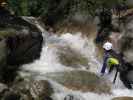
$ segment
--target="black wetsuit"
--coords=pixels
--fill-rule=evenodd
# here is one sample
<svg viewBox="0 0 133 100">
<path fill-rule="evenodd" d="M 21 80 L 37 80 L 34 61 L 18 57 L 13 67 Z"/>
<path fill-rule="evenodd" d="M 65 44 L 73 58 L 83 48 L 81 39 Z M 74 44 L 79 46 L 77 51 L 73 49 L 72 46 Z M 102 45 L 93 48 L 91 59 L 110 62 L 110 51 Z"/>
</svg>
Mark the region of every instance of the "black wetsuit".
<svg viewBox="0 0 133 100">
<path fill-rule="evenodd" d="M 131 83 L 132 84 L 133 84 L 133 80 L 129 80 L 128 75 L 129 72 L 133 70 L 133 65 L 127 62 L 123 59 L 123 55 L 122 57 L 121 55 L 117 53 L 112 50 L 108 51 L 108 53 L 117 59 L 119 59 L 120 64 L 117 66 L 115 66 L 112 68 L 116 67 L 117 70 L 120 74 L 120 80 L 123 82 L 124 86 L 128 88 L 128 89 L 132 89 Z M 105 64 L 103 64 L 103 70 L 102 68 L 101 72 L 104 72 L 106 67 L 105 68 Z M 110 71 L 112 70 L 111 68 Z"/>
<path fill-rule="evenodd" d="M 128 79 L 128 74 L 132 69 L 133 71 L 133 65 L 129 64 L 131 63 L 125 62 L 123 64 L 122 62 L 121 68 L 123 68 L 119 70 L 120 74 L 120 78 L 123 83 L 125 86 L 126 87 L 129 89 L 132 89 L 131 83 L 132 85 L 131 81 L 133 81 Z"/>
<path fill-rule="evenodd" d="M 118 54 L 118 58 L 120 62 L 119 68 L 118 66 L 117 69 L 120 74 L 120 79 L 123 83 L 125 86 L 126 87 L 129 89 L 132 89 L 131 83 L 132 85 L 131 81 L 133 80 L 129 80 L 128 77 L 128 73 L 133 70 L 133 65 L 128 62 L 126 62 L 123 58 L 123 54 L 121 55 L 122 54 Z"/>
</svg>

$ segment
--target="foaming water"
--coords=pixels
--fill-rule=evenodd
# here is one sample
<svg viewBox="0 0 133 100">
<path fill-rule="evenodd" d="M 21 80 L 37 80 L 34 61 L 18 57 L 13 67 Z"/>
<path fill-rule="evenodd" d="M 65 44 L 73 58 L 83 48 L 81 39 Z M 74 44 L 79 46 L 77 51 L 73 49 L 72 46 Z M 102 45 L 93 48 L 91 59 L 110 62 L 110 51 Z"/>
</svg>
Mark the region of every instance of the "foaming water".
<svg viewBox="0 0 133 100">
<path fill-rule="evenodd" d="M 59 48 L 57 47 L 62 46 L 69 46 L 74 50 L 77 52 L 78 52 L 85 56 L 89 59 L 88 65 L 91 66 L 90 69 L 90 71 L 97 72 L 98 68 L 98 66 L 101 64 L 96 60 L 95 55 L 95 45 L 93 44 L 93 40 L 87 40 L 87 38 L 83 38 L 81 34 L 82 33 L 78 33 L 74 35 L 73 35 L 69 33 L 65 33 L 67 34 L 64 34 L 60 36 L 59 37 L 55 35 L 56 36 L 52 36 L 47 39 L 46 44 L 47 45 L 44 45 L 42 50 L 40 59 L 35 61 L 34 63 L 29 64 L 22 66 L 23 69 L 29 71 L 35 71 L 39 73 L 55 72 L 67 70 L 71 70 L 73 68 L 69 68 L 63 65 L 59 62 L 59 58 L 58 57 L 57 52 Z"/>
<path fill-rule="evenodd" d="M 101 63 L 97 60 L 96 56 L 95 45 L 93 42 L 93 39 L 89 39 L 85 37 L 82 36 L 80 32 L 76 34 L 67 33 L 60 36 L 54 35 L 47 38 L 46 43 L 43 47 L 40 59 L 30 64 L 23 65 L 22 68 L 21 72 L 24 73 L 34 73 L 36 74 L 36 78 L 44 79 L 46 73 L 60 72 L 64 71 L 77 70 L 64 65 L 60 63 L 58 56 L 58 52 L 60 48 L 57 47 L 62 46 L 69 46 L 75 51 L 80 53 L 88 58 L 88 64 L 90 67 L 89 71 L 93 72 L 97 74 L 99 73 L 99 69 L 101 68 Z M 73 91 L 69 89 L 66 88 L 60 84 L 52 80 L 48 79 L 51 83 L 53 87 L 55 92 L 52 96 L 54 99 L 55 100 L 71 100 L 70 98 L 74 98 L 72 100 L 110 100 L 114 97 L 121 96 L 133 96 L 133 91 L 125 88 L 119 78 L 117 78 L 116 83 L 112 85 L 112 93 L 111 95 L 105 94 L 98 94 L 90 92 Z M 107 75 L 105 76 L 105 80 L 112 81 L 114 76 L 115 72 L 113 72 L 112 75 Z"/>
<path fill-rule="evenodd" d="M 110 99 L 114 96 L 113 95 L 103 94 L 99 94 L 88 92 L 75 91 L 68 89 L 61 85 L 55 82 L 50 80 L 51 83 L 53 87 L 55 92 L 52 96 L 54 99 L 55 100 L 112 100 Z"/>
<path fill-rule="evenodd" d="M 27 71 L 41 73 L 39 74 L 44 74 L 50 72 L 55 72 L 68 70 L 69 68 L 66 67 L 59 63 L 58 60 L 56 53 L 56 49 L 49 48 L 48 46 L 44 46 L 42 50 L 40 59 L 35 61 L 34 63 L 24 65 L 23 67 L 22 65 L 23 70 Z"/>
<path fill-rule="evenodd" d="M 70 45 L 72 49 L 75 49 L 73 50 L 77 51 L 85 56 L 89 59 L 88 65 L 91 66 L 89 70 L 92 72 L 97 73 L 99 69 L 99 68 L 101 65 L 101 64 L 98 60 L 97 62 L 96 56 L 95 45 L 93 41 L 93 39 L 88 39 L 87 37 L 83 37 L 82 34 L 83 33 L 78 32 L 77 34 L 73 35 L 70 33 L 63 34 L 60 38 L 66 41 L 67 41 L 68 45 Z"/>
</svg>

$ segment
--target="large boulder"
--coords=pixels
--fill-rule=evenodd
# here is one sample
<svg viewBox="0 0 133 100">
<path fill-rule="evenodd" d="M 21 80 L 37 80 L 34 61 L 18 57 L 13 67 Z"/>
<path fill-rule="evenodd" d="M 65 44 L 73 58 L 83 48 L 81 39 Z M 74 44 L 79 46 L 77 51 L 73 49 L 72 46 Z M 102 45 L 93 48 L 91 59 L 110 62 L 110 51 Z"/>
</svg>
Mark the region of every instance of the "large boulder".
<svg viewBox="0 0 133 100">
<path fill-rule="evenodd" d="M 123 35 L 120 42 L 121 44 L 121 50 L 124 54 L 125 58 L 127 61 L 132 63 L 133 65 L 133 52 L 132 54 L 133 50 L 133 33 L 132 35 L 133 31 L 133 20 L 132 16 L 128 18 L 127 18 L 125 26 L 123 29 L 125 29 L 123 31 Z"/>
<path fill-rule="evenodd" d="M 13 83 L 15 84 L 11 87 L 10 88 L 10 89 L 4 92 L 0 99 L 3 100 L 52 100 L 51 96 L 53 93 L 53 89 L 50 83 L 46 80 L 32 80 L 26 79 L 28 80 L 23 80 Z"/>
<path fill-rule="evenodd" d="M 50 73 L 46 75 L 49 79 L 50 78 L 55 81 L 70 89 L 75 90 L 80 90 L 84 92 L 88 92 L 88 91 L 97 93 L 101 94 L 102 93 L 111 93 L 110 90 L 110 85 L 109 85 L 104 81 L 96 75 L 93 73 L 85 71 L 75 70 L 77 71 L 70 71 L 62 72 L 54 73 Z"/>
<path fill-rule="evenodd" d="M 24 20 L 20 17 L 14 16 L 16 15 L 11 15 L 9 11 L 1 7 L 0 8 L 0 45 L 0 65 L 1 63 L 0 70 L 0 81 L 9 82 L 7 81 L 12 81 L 16 75 L 16 71 L 18 70 L 20 65 L 32 62 L 40 57 L 40 53 L 42 48 L 43 39 L 41 31 L 34 25 Z"/>
<path fill-rule="evenodd" d="M 44 80 L 39 80 L 41 81 L 33 81 L 30 88 L 30 92 L 34 99 L 35 98 L 39 98 L 39 100 L 44 100 L 46 98 L 50 98 L 51 94 L 52 96 L 53 90 L 51 85 L 48 81 Z"/>
<path fill-rule="evenodd" d="M 59 60 L 61 63 L 62 64 L 66 66 L 72 67 L 75 68 L 81 68 L 79 67 L 84 66 L 88 68 L 89 68 L 88 62 L 89 62 L 87 57 L 86 57 L 80 53 L 68 46 L 63 46 L 61 47 L 61 46 L 57 48 L 59 48 L 57 53 L 58 53 Z"/>
</svg>

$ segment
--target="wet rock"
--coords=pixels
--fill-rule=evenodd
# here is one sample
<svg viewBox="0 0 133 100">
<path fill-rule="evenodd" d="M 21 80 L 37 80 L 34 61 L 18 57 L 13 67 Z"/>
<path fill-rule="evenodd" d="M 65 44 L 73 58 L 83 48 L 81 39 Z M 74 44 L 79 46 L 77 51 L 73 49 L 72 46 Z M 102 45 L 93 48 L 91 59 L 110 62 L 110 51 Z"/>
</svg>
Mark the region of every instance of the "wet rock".
<svg viewBox="0 0 133 100">
<path fill-rule="evenodd" d="M 84 92 L 91 91 L 91 92 L 102 93 L 110 93 L 110 86 L 96 75 L 93 73 L 85 71 L 71 71 L 69 72 L 65 72 L 51 73 L 46 75 L 47 77 L 52 79 L 63 85 L 68 88 L 74 90 L 80 90 Z"/>
<path fill-rule="evenodd" d="M 24 81 L 16 83 L 11 89 L 13 91 L 14 89 L 15 93 L 17 93 L 21 95 L 21 99 L 22 98 L 25 100 L 52 100 L 52 98 L 50 97 L 52 94 L 54 92 L 52 87 L 50 83 L 46 80 L 37 80 L 39 81 L 35 80 L 24 80 Z"/>
<path fill-rule="evenodd" d="M 0 97 L 4 91 L 8 90 L 8 87 L 4 84 L 0 83 Z"/>
<path fill-rule="evenodd" d="M 32 100 L 32 97 L 29 90 L 30 88 L 30 80 L 20 80 L 22 81 L 17 81 L 12 84 L 14 84 L 11 88 L 10 90 L 21 95 L 21 99 L 22 98 L 25 100 Z"/>
<path fill-rule="evenodd" d="M 7 46 L 9 51 L 7 55 L 7 64 L 10 65 L 19 65 L 31 62 L 36 59 L 40 57 L 40 54 L 42 46 L 42 36 L 37 33 L 35 33 L 39 35 L 34 36 L 30 34 L 26 35 L 17 35 L 10 37 L 8 37 L 6 42 L 7 44 Z"/>
<path fill-rule="evenodd" d="M 20 100 L 20 96 L 21 98 L 20 94 L 12 92 L 6 92 L 2 98 L 1 100 Z"/>
<path fill-rule="evenodd" d="M 77 95 L 69 94 L 65 96 L 64 99 L 65 100 L 84 100 L 86 99 L 81 96 L 82 95 Z"/>
<path fill-rule="evenodd" d="M 2 74 L 4 73 L 3 68 L 4 67 L 6 66 L 6 54 L 7 52 L 5 40 L 1 40 L 0 43 L 0 66 L 1 64 L 0 69 L 0 79 L 1 81 L 3 77 Z"/>
<path fill-rule="evenodd" d="M 50 83 L 48 81 L 44 80 L 39 80 L 41 81 L 36 81 L 32 82 L 30 89 L 30 92 L 34 99 L 35 98 L 39 98 L 39 100 L 43 100 L 47 98 L 48 99 L 49 98 L 50 99 L 51 94 L 52 96 L 53 90 Z"/>
<path fill-rule="evenodd" d="M 54 91 L 53 90 L 51 85 L 48 81 L 44 80 L 36 81 L 38 80 L 31 80 L 28 79 L 24 80 L 19 80 L 15 82 L 14 83 L 12 87 L 11 85 L 9 89 L 6 85 L 2 84 L 0 84 L 0 100 L 52 100 L 52 98 L 50 97 Z"/>
<path fill-rule="evenodd" d="M 127 61 L 133 63 L 133 53 L 132 55 L 133 47 L 133 33 L 132 35 L 133 29 L 133 18 L 129 18 L 131 17 L 127 18 L 127 20 L 124 29 L 123 27 L 124 31 L 123 29 L 123 35 L 120 42 L 121 44 L 121 50 L 124 54 L 126 62 Z"/>
<path fill-rule="evenodd" d="M 59 49 L 58 53 L 60 62 L 64 65 L 67 66 L 75 68 L 80 68 L 82 66 L 90 67 L 88 65 L 88 61 L 87 57 L 86 57 L 78 52 L 74 50 L 68 46 L 63 46 L 65 47 L 59 47 Z"/>
<path fill-rule="evenodd" d="M 133 97 L 115 97 L 117 98 L 113 98 L 112 100 L 133 100 Z"/>
<path fill-rule="evenodd" d="M 118 32 L 112 32 L 112 33 L 109 37 L 110 40 L 113 45 L 113 49 L 116 51 L 119 51 L 120 47 L 120 42 L 119 42 L 121 38 L 122 34 L 121 34 Z"/>
<path fill-rule="evenodd" d="M 42 48 L 43 39 L 42 34 L 38 28 L 34 25 L 24 20 L 20 17 L 13 15 L 10 14 L 8 10 L 1 8 L 3 9 L 0 9 L 0 30 L 0 65 L 1 63 L 0 70 L 0 81 L 7 83 L 13 81 L 16 75 L 17 75 L 16 71 L 19 69 L 20 65 L 32 62 L 40 57 L 40 53 Z M 7 74 L 8 72 L 8 76 Z"/>
</svg>

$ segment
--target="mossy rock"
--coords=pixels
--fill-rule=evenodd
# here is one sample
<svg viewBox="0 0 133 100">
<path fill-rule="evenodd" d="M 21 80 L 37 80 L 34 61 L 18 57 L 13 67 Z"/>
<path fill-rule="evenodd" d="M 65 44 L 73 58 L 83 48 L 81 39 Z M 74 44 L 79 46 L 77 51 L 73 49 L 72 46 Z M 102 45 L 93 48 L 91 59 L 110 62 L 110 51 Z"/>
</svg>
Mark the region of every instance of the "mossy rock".
<svg viewBox="0 0 133 100">
<path fill-rule="evenodd" d="M 80 90 L 84 92 L 89 92 L 87 91 L 93 92 L 100 93 L 98 94 L 105 93 L 110 93 L 110 86 L 108 85 L 101 79 L 96 75 L 93 73 L 85 71 L 80 71 L 76 70 L 78 71 L 61 72 L 55 73 L 50 73 L 46 75 L 49 78 L 54 79 L 52 80 L 56 81 L 61 84 L 70 89 L 75 90 Z"/>
<path fill-rule="evenodd" d="M 13 85 L 11 89 L 13 92 L 13 89 L 15 93 L 17 93 L 21 94 L 21 98 L 27 97 L 28 99 L 25 100 L 33 100 L 34 97 L 34 100 L 44 100 L 46 98 L 50 98 L 50 97 L 54 92 L 52 86 L 49 82 L 50 81 L 44 80 L 35 80 L 25 79 L 27 80 L 23 80 Z"/>
<path fill-rule="evenodd" d="M 18 32 L 14 29 L 8 28 L 4 29 L 0 29 L 0 37 L 2 38 L 6 38 L 10 36 L 14 35 Z"/>
</svg>

